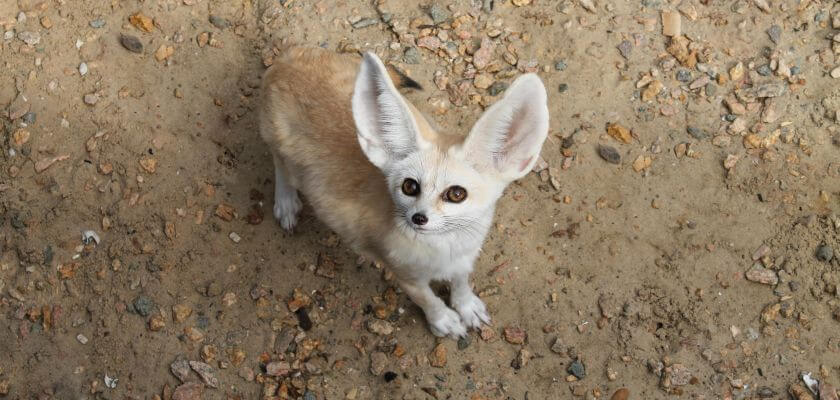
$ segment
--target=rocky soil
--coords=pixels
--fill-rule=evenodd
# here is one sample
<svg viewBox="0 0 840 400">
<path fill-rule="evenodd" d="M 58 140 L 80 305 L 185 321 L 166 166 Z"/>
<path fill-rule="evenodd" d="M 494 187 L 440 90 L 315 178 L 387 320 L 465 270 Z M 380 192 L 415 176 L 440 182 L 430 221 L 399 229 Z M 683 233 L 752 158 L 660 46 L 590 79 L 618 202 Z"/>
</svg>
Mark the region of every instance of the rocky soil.
<svg viewBox="0 0 840 400">
<path fill-rule="evenodd" d="M 0 350 L 0 398 L 19 399 L 584 399 L 837 399 L 840 368 L 840 3 L 829 0 L 480 0 L 422 2 L 329 0 L 3 0 L 0 4 Z M 271 218 L 273 172 L 270 159 L 256 132 L 259 77 L 287 42 L 347 52 L 373 51 L 421 83 L 425 89 L 406 94 L 444 130 L 464 133 L 519 73 L 538 72 L 549 89 L 551 132 L 535 172 L 508 188 L 474 275 L 475 286 L 493 314 L 494 323 L 462 341 L 432 337 L 420 311 L 396 288 L 387 266 L 361 261 L 306 208 L 296 234 L 285 234 Z"/>
</svg>

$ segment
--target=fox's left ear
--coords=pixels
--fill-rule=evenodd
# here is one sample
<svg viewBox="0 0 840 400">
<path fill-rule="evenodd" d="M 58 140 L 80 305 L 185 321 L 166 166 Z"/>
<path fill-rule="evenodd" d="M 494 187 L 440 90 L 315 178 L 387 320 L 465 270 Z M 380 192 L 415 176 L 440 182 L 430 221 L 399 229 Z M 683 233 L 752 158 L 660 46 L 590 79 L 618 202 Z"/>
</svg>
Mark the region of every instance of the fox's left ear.
<svg viewBox="0 0 840 400">
<path fill-rule="evenodd" d="M 546 90 L 536 74 L 527 74 L 516 79 L 506 92 L 503 98 L 487 109 L 472 129 L 463 145 L 466 158 L 480 169 L 497 174 L 502 180 L 513 181 L 526 175 L 536 162 L 543 144 L 547 136 L 549 121 Z"/>
</svg>

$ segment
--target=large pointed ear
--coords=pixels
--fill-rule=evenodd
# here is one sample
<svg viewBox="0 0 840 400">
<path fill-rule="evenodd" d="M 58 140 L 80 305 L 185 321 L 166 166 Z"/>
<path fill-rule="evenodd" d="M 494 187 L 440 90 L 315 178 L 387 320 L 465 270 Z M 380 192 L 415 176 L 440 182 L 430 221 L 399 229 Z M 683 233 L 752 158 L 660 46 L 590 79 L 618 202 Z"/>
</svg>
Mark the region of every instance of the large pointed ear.
<svg viewBox="0 0 840 400">
<path fill-rule="evenodd" d="M 408 106 L 393 84 L 385 67 L 376 55 L 369 52 L 364 54 L 356 81 L 352 101 L 352 110 L 360 145 L 367 158 L 380 169 L 389 162 L 398 160 L 429 145 L 427 141 L 421 138 L 417 123 Z"/>
<path fill-rule="evenodd" d="M 472 129 L 463 146 L 466 158 L 480 169 L 497 174 L 502 180 L 511 181 L 521 178 L 529 172 L 537 160 L 542 146 L 547 136 L 549 122 L 546 91 L 539 77 L 534 74 L 526 74 L 515 80 L 502 99 L 487 109 Z"/>
</svg>

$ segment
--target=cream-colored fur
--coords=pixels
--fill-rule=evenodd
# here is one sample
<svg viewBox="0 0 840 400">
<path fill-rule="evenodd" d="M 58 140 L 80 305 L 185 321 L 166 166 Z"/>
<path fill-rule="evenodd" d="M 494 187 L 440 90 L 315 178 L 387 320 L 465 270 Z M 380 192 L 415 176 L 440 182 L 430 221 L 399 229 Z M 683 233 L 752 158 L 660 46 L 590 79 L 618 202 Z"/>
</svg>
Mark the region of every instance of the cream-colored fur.
<svg viewBox="0 0 840 400">
<path fill-rule="evenodd" d="M 398 93 L 385 66 L 373 54 L 358 56 L 336 54 L 322 49 L 293 47 L 286 50 L 264 76 L 260 131 L 274 157 L 276 182 L 274 215 L 285 229 L 294 228 L 301 205 L 298 192 L 309 202 L 318 217 L 360 253 L 391 265 L 402 288 L 424 311 L 434 335 L 463 336 L 468 329 L 490 321 L 484 303 L 473 294 L 468 279 L 493 217 L 495 203 L 509 182 L 525 175 L 535 162 L 549 127 L 545 90 L 536 75 L 524 75 L 510 86 L 506 96 L 483 115 L 467 138 L 436 133 L 420 113 Z M 447 281 L 451 286 L 451 309 L 431 291 L 430 281 Z M 465 188 L 467 196 L 460 204 L 449 201 L 444 194 L 455 185 Z M 419 195 L 408 196 L 400 189 L 408 178 L 419 182 Z M 414 214 L 422 214 L 428 221 L 418 225 Z"/>
</svg>

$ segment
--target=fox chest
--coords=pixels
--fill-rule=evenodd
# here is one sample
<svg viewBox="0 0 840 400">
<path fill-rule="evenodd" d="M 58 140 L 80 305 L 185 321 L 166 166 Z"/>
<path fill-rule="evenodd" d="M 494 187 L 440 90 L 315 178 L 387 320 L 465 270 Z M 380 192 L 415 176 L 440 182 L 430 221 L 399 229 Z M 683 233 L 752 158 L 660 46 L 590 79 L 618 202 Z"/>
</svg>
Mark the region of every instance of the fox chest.
<svg viewBox="0 0 840 400">
<path fill-rule="evenodd" d="M 447 281 L 458 275 L 470 273 L 481 246 L 481 241 L 456 241 L 452 240 L 422 241 L 414 238 L 398 237 L 387 241 L 386 261 L 394 268 L 400 279 L 420 280 L 429 281 L 434 280 Z"/>
</svg>

